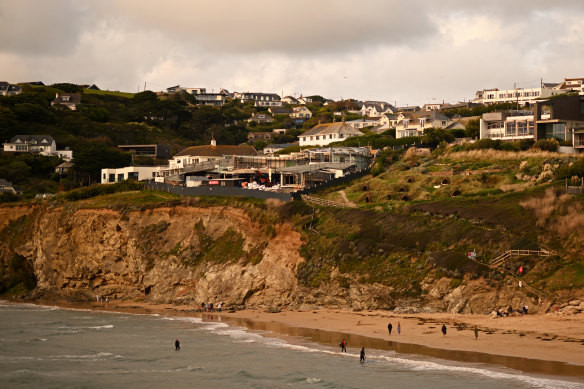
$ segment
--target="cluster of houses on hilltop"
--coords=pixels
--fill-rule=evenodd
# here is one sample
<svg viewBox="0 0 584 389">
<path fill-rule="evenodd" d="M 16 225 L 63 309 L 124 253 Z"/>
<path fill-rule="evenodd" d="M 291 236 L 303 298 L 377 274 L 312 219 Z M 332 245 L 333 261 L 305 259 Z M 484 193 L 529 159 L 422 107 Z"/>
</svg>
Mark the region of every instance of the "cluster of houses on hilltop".
<svg viewBox="0 0 584 389">
<path fill-rule="evenodd" d="M 260 155 L 253 146 L 245 145 L 236 146 L 224 145 L 217 145 L 214 138 L 209 145 L 188 147 L 170 158 L 168 164 L 163 166 L 132 166 L 116 169 L 101 169 L 101 183 L 113 183 L 128 179 L 143 180 L 151 180 L 189 187 L 196 186 L 245 187 L 252 183 L 260 184 L 273 190 L 282 191 L 294 191 L 316 183 L 344 176 L 348 174 L 366 169 L 371 163 L 373 151 L 368 147 L 315 148 L 285 155 Z"/>
</svg>

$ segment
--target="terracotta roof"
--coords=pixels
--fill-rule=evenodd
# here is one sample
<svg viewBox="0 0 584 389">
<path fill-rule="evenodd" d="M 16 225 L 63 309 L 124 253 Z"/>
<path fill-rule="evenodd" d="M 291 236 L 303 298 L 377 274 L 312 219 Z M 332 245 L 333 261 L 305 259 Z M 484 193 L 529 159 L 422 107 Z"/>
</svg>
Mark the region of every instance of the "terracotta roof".
<svg viewBox="0 0 584 389">
<path fill-rule="evenodd" d="M 333 123 L 329 123 L 319 124 L 301 134 L 302 136 L 311 135 L 320 135 L 337 133 L 340 134 L 347 134 L 360 136 L 364 133 L 355 129 L 351 126 L 343 122 L 335 122 Z"/>
<path fill-rule="evenodd" d="M 206 145 L 202 146 L 193 146 L 183 150 L 173 157 L 184 156 L 217 156 L 217 157 L 233 155 L 254 156 L 258 154 L 255 148 L 251 146 L 241 146 L 221 145 L 217 146 Z"/>
</svg>

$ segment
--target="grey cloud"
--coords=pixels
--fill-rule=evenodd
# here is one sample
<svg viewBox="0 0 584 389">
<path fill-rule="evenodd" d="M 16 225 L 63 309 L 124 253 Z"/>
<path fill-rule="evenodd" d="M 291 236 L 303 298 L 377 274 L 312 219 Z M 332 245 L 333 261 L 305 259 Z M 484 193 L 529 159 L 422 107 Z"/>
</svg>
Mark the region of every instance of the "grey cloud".
<svg viewBox="0 0 584 389">
<path fill-rule="evenodd" d="M 61 55 L 71 53 L 76 47 L 81 33 L 85 28 L 90 28 L 90 16 L 79 2 L 71 0 L 60 1 L 56 0 L 1 0 L 0 5 L 0 52 L 9 52 L 30 55 L 48 54 L 53 55 Z"/>
<path fill-rule="evenodd" d="M 357 2 L 350 0 L 322 0 L 318 1 L 298 0 L 286 3 L 272 0 L 226 1 L 178 1 L 165 3 L 165 12 L 161 14 L 159 4 L 138 0 L 118 0 L 107 5 L 115 5 L 116 10 L 131 19 L 132 23 L 142 28 L 157 29 L 170 33 L 177 39 L 194 42 L 210 52 L 285 52 L 304 53 L 349 51 L 372 45 L 399 45 L 419 40 L 436 32 L 436 27 L 420 7 L 419 1 L 371 1 Z"/>
</svg>

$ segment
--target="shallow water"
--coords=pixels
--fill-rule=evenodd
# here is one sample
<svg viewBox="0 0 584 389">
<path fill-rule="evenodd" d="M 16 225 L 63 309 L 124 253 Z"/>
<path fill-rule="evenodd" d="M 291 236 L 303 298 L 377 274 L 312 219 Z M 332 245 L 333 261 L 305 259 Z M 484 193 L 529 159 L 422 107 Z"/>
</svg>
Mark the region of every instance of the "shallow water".
<svg viewBox="0 0 584 389">
<path fill-rule="evenodd" d="M 368 348 L 366 363 L 360 365 L 358 356 L 360 348 L 349 345 L 347 354 L 341 354 L 337 347 L 331 347 L 297 336 L 281 339 L 268 332 L 254 332 L 221 322 L 204 322 L 199 318 L 88 311 L 0 302 L 0 388 L 159 388 L 169 384 L 174 388 L 279 388 L 302 387 L 329 388 L 378 388 L 382 387 L 435 388 L 584 388 L 584 384 L 551 377 L 525 375 L 515 370 L 477 363 L 465 363 Z M 174 351 L 174 338 L 181 340 L 181 351 Z"/>
</svg>

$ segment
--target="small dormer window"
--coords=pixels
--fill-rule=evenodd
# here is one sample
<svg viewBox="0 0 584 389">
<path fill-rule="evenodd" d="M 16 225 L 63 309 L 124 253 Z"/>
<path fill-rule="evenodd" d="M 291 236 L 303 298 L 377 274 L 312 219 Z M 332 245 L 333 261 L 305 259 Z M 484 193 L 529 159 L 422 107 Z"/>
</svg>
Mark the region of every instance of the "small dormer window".
<svg viewBox="0 0 584 389">
<path fill-rule="evenodd" d="M 70 96 L 62 96 L 62 100 L 68 102 L 70 100 Z"/>
</svg>

